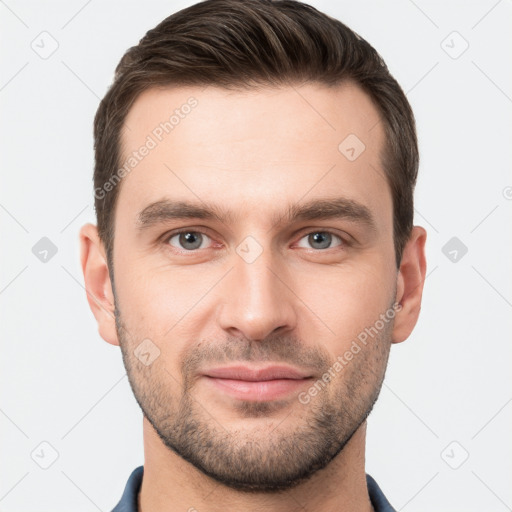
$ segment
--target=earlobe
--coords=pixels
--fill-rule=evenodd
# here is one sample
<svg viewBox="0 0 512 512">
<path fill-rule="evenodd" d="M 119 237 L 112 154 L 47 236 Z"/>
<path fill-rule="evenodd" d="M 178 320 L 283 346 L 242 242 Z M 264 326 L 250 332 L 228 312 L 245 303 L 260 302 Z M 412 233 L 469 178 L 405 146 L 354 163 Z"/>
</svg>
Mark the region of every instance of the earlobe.
<svg viewBox="0 0 512 512">
<path fill-rule="evenodd" d="M 417 322 L 420 313 L 423 288 L 426 272 L 425 244 L 427 235 L 425 229 L 419 226 L 414 226 L 412 230 L 411 235 L 404 249 L 400 266 L 397 278 L 396 301 L 401 307 L 395 317 L 392 338 L 392 343 L 400 343 L 408 338 Z"/>
<path fill-rule="evenodd" d="M 85 224 L 80 231 L 81 262 L 88 302 L 97 322 L 100 336 L 106 341 L 114 345 L 119 345 L 115 323 L 114 310 L 114 297 L 104 247 L 98 235 L 97 227 L 91 224 Z"/>
</svg>

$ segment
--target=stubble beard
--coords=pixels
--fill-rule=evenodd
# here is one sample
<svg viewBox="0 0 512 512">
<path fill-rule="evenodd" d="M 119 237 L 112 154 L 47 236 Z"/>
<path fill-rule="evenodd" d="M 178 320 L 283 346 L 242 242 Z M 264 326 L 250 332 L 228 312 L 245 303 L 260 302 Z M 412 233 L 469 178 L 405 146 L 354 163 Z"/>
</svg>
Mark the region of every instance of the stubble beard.
<svg viewBox="0 0 512 512">
<path fill-rule="evenodd" d="M 142 365 L 133 353 L 135 346 L 124 326 L 120 312 L 116 306 L 116 323 L 124 362 L 133 393 L 144 414 L 166 447 L 214 480 L 233 489 L 251 493 L 275 493 L 293 488 L 327 466 L 344 448 L 371 412 L 380 392 L 388 359 L 391 335 L 392 323 L 382 331 L 322 390 L 307 404 L 303 404 L 295 397 L 282 401 L 259 402 L 237 401 L 233 407 L 240 417 L 247 420 L 249 427 L 245 429 L 231 429 L 222 423 L 222 418 L 207 405 L 194 398 L 195 380 L 190 378 L 193 361 L 208 360 L 206 353 L 191 358 L 181 367 L 182 386 L 157 359 L 149 368 Z M 271 343 L 237 340 L 232 344 L 217 348 L 213 353 L 227 355 L 228 360 L 245 361 L 265 360 L 285 361 L 288 353 L 290 363 L 297 360 L 297 342 L 289 338 L 274 338 Z M 316 354 L 315 362 L 327 371 L 329 364 L 324 355 Z M 258 426 L 249 425 L 257 417 Z M 181 394 L 171 392 L 179 387 Z M 261 418 L 270 420 L 262 424 Z"/>
</svg>

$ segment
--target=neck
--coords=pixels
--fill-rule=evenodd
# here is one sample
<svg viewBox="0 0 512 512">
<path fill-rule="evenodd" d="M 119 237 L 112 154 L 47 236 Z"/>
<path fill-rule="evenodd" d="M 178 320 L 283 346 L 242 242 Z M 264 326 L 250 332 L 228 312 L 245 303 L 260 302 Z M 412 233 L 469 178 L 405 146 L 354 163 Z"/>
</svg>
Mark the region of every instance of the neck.
<svg viewBox="0 0 512 512">
<path fill-rule="evenodd" d="M 219 512 L 227 510 L 243 510 L 247 512 L 269 512 L 273 511 L 290 512 L 305 509 L 326 512 L 373 512 L 367 489 L 365 469 L 365 450 L 366 420 L 359 428 L 335 459 L 325 468 L 314 474 L 311 478 L 292 489 L 275 494 L 263 493 L 246 493 L 224 486 L 201 472 L 165 446 L 145 417 L 143 421 L 145 459 L 143 480 L 139 498 L 139 512 L 165 512 L 184 511 Z"/>
</svg>

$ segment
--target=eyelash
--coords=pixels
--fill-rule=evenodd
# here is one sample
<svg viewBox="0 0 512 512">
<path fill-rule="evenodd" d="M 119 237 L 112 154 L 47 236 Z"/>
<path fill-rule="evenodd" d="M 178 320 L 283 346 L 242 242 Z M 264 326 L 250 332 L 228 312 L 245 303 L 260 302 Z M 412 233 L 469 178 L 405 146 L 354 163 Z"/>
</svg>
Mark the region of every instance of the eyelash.
<svg viewBox="0 0 512 512">
<path fill-rule="evenodd" d="M 212 240 L 212 238 L 205 232 L 198 229 L 184 229 L 186 228 L 168 233 L 163 237 L 163 242 L 173 250 L 180 253 L 188 253 L 193 254 L 203 249 L 195 249 L 191 250 L 179 249 L 170 245 L 169 241 L 176 236 L 185 233 L 198 233 L 206 236 Z M 308 250 L 320 253 L 329 251 L 331 249 L 339 248 L 343 249 L 351 245 L 349 241 L 338 234 L 327 229 L 315 229 L 303 233 L 299 240 L 301 240 L 311 234 L 320 233 L 329 234 L 337 238 L 341 241 L 340 245 L 323 249 L 317 249 L 311 248 Z"/>
</svg>

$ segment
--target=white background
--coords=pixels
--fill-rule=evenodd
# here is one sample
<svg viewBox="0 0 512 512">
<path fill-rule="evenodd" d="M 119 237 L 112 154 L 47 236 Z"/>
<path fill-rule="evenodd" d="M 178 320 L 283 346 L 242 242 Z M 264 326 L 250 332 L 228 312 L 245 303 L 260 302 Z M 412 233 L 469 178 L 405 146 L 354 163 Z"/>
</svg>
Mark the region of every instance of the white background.
<svg viewBox="0 0 512 512">
<path fill-rule="evenodd" d="M 428 270 L 421 319 L 409 340 L 392 348 L 386 379 L 378 402 L 368 421 L 367 470 L 377 481 L 394 507 L 407 512 L 431 511 L 500 512 L 512 509 L 512 402 L 511 369 L 512 288 L 511 284 L 512 138 L 512 4 L 511 0 L 453 1 L 396 0 L 391 2 L 367 1 L 311 1 L 314 6 L 341 20 L 369 41 L 379 51 L 408 96 L 417 119 L 421 156 L 415 222 L 428 229 Z M 0 79 L 2 183 L 0 194 L 1 249 L 0 282 L 1 333 L 0 386 L 1 461 L 0 466 L 0 511 L 108 511 L 118 502 L 130 472 L 143 462 L 141 415 L 129 387 L 118 349 L 101 340 L 86 302 L 79 265 L 78 228 L 94 218 L 92 187 L 93 152 L 92 123 L 98 103 L 112 80 L 114 68 L 124 51 L 166 16 L 195 2 L 84 0 L 50 2 L 5 0 L 0 2 L 1 72 Z M 48 237 L 59 251 L 44 264 L 31 251 L 41 237 Z M 453 263 L 441 249 L 454 236 L 464 243 L 469 252 Z M 58 42 L 58 49 L 45 60 L 31 48 L 31 43 L 52 47 L 45 30 Z M 37 464 L 51 461 L 52 450 L 42 442 L 49 442 L 59 457 L 47 470 Z M 453 59 L 464 47 L 464 39 L 470 46 L 463 54 Z"/>
</svg>

